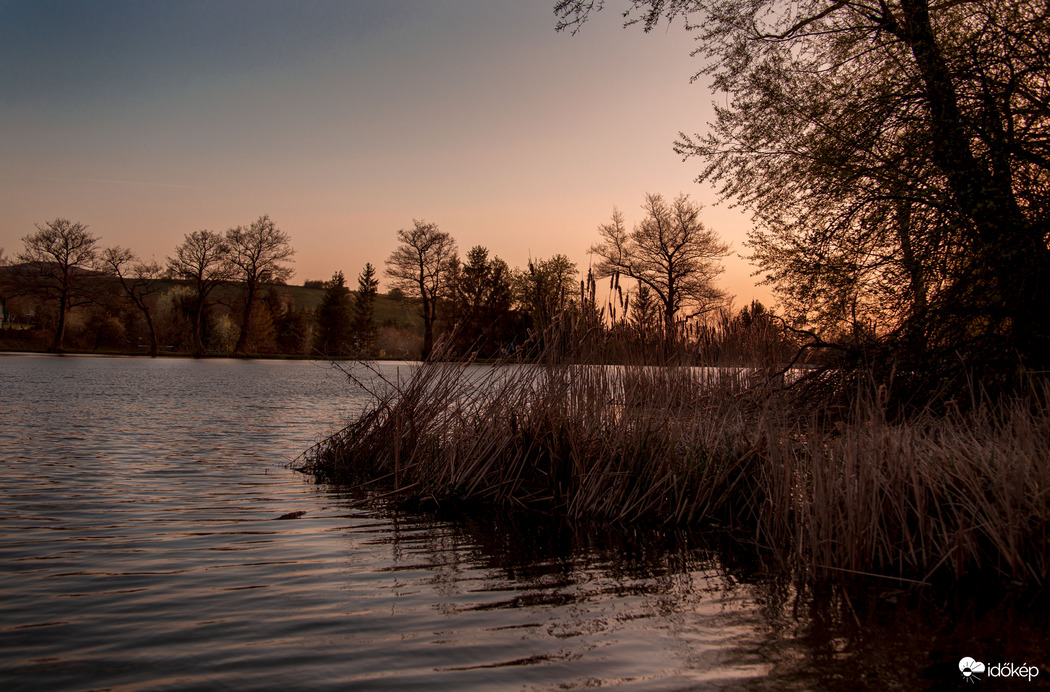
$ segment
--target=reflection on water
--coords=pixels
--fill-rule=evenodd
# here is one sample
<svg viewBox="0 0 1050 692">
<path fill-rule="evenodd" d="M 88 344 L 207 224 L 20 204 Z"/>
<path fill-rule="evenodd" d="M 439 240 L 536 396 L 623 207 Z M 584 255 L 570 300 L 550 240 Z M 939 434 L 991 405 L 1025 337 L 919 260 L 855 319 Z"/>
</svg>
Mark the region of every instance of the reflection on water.
<svg viewBox="0 0 1050 692">
<path fill-rule="evenodd" d="M 460 689 L 572 689 L 596 686 L 636 689 L 909 689 L 962 683 L 955 665 L 963 655 L 1050 667 L 1045 611 L 1029 601 L 984 603 L 978 597 L 940 603 L 919 592 L 872 591 L 848 598 L 795 594 L 791 589 L 751 578 L 740 556 L 688 536 L 639 531 L 575 530 L 539 519 L 474 516 L 450 520 L 389 510 L 308 482 L 285 466 L 315 440 L 361 410 L 367 400 L 337 369 L 313 362 L 49 357 L 0 355 L 0 686 L 4 689 Z M 411 366 L 384 363 L 388 376 Z"/>
</svg>

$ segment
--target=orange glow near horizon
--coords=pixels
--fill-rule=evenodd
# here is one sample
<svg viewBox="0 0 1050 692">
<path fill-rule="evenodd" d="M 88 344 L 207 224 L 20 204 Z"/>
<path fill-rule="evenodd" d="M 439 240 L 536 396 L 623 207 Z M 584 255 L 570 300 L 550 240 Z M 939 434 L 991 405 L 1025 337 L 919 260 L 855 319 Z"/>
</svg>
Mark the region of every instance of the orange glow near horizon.
<svg viewBox="0 0 1050 692">
<path fill-rule="evenodd" d="M 680 160 L 671 147 L 679 131 L 701 131 L 711 116 L 712 95 L 699 83 L 688 83 L 699 66 L 689 55 L 692 40 L 680 26 L 648 34 L 620 28 L 615 10 L 601 14 L 576 37 L 556 33 L 549 4 L 483 2 L 319 3 L 304 13 L 285 3 L 217 3 L 207 18 L 193 16 L 197 6 L 157 6 L 117 0 L 50 17 L 37 14 L 33 6 L 0 8 L 4 57 L 15 69 L 2 79 L 6 99 L 0 121 L 8 151 L 0 163 L 0 246 L 13 258 L 35 225 L 60 216 L 86 223 L 105 245 L 128 246 L 142 256 L 164 259 L 187 233 L 204 228 L 221 231 L 268 214 L 290 236 L 297 251 L 294 282 L 327 278 L 340 269 L 352 282 L 367 261 L 381 270 L 394 245 L 396 231 L 421 218 L 437 224 L 456 238 L 461 254 L 479 244 L 514 266 L 562 252 L 585 271 L 598 228 L 618 206 L 633 225 L 645 193 L 688 194 L 706 205 L 704 220 L 742 255 L 750 223 L 741 212 L 716 205 L 712 190 L 693 181 L 702 163 Z M 721 283 L 742 305 L 755 297 L 770 303 L 768 287 L 756 287 L 749 265 L 738 256 L 728 259 Z M 34 32 L 57 32 L 48 45 L 62 45 L 63 31 L 76 36 L 63 54 L 46 56 L 31 48 Z"/>
</svg>

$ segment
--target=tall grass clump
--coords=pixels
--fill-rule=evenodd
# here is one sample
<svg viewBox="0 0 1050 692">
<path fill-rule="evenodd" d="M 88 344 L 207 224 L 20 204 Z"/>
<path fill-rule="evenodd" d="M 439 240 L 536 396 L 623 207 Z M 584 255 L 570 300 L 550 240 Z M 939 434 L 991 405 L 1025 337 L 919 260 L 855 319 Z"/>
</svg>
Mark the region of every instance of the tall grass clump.
<svg viewBox="0 0 1050 692">
<path fill-rule="evenodd" d="M 389 385 L 365 415 L 309 452 L 306 467 L 325 481 L 374 484 L 398 496 L 433 502 L 478 502 L 504 508 L 536 509 L 577 517 L 629 522 L 643 519 L 677 523 L 724 515 L 729 499 L 751 492 L 737 485 L 746 478 L 736 470 L 746 450 L 740 428 L 745 423 L 725 407 L 742 383 L 730 374 L 698 369 L 634 366 L 505 364 L 489 366 L 429 361 L 420 365 L 408 381 Z"/>
<path fill-rule="evenodd" d="M 386 382 L 364 415 L 305 454 L 302 467 L 322 481 L 354 484 L 412 504 L 541 511 L 576 519 L 707 527 L 729 532 L 763 555 L 770 568 L 812 581 L 866 574 L 924 583 L 974 574 L 1044 585 L 1050 573 L 1048 546 L 1050 519 L 1050 386 L 1033 382 L 1027 394 L 993 400 L 977 397 L 964 408 L 919 412 L 901 420 L 887 416 L 885 388 L 870 387 L 853 395 L 851 408 L 832 413 L 749 369 L 601 364 L 592 349 L 584 364 L 563 356 L 534 363 L 504 362 L 489 366 L 437 361 L 422 363 L 406 381 Z"/>
<path fill-rule="evenodd" d="M 859 395 L 850 414 L 838 421 L 819 420 L 813 412 L 793 420 L 785 415 L 770 427 L 769 444 L 762 451 L 766 510 L 764 532 L 770 542 L 779 541 L 794 565 L 810 577 L 827 576 L 831 573 L 875 574 L 919 581 L 987 574 L 1031 584 L 1045 584 L 1050 574 L 1050 553 L 1047 549 L 1050 525 L 1050 409 L 1047 404 L 1050 386 L 1035 384 L 1026 395 L 978 401 L 966 409 L 936 413 L 926 410 L 899 421 L 887 420 L 878 389 L 872 396 Z"/>
</svg>

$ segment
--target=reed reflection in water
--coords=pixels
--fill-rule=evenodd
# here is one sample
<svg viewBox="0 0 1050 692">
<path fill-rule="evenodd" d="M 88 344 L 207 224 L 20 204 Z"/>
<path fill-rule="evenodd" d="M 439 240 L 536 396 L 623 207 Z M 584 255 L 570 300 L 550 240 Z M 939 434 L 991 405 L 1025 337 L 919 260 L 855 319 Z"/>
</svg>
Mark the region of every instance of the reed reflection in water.
<svg viewBox="0 0 1050 692">
<path fill-rule="evenodd" d="M 1010 609 L 1006 625 L 990 609 L 916 606 L 909 594 L 825 608 L 821 599 L 796 599 L 792 590 L 749 578 L 747 564 L 733 564 L 733 552 L 696 544 L 694 536 L 573 528 L 539 520 L 476 516 L 453 520 L 389 510 L 339 489 L 314 485 L 285 466 L 309 445 L 361 410 L 368 398 L 328 364 L 305 362 L 56 357 L 0 355 L 0 687 L 6 689 L 570 689 L 601 685 L 630 689 L 715 689 L 911 688 L 956 679 L 950 669 L 961 654 L 975 655 L 994 636 L 1011 656 L 1046 650 L 1045 622 L 1029 608 Z M 409 364 L 384 364 L 379 368 L 392 377 Z"/>
</svg>

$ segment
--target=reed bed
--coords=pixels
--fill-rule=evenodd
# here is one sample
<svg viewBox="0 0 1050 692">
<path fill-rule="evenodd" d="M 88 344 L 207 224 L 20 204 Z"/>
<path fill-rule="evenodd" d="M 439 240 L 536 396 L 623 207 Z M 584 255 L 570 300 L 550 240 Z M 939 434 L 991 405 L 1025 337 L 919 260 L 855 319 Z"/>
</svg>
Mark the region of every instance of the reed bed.
<svg viewBox="0 0 1050 692">
<path fill-rule="evenodd" d="M 742 369 L 679 367 L 505 364 L 493 366 L 424 362 L 405 382 L 388 382 L 365 415 L 306 453 L 301 467 L 323 481 L 355 484 L 406 502 L 439 505 L 484 505 L 503 511 L 522 509 L 560 514 L 572 519 L 710 527 L 725 530 L 755 547 L 771 567 L 810 581 L 866 575 L 926 583 L 974 574 L 1043 585 L 1049 576 L 1050 474 L 1047 443 L 1050 438 L 1050 388 L 1035 383 L 1029 396 L 975 404 L 964 411 L 916 414 L 905 421 L 887 421 L 878 392 L 855 397 L 853 409 L 833 417 L 816 407 L 806 407 Z"/>
</svg>

